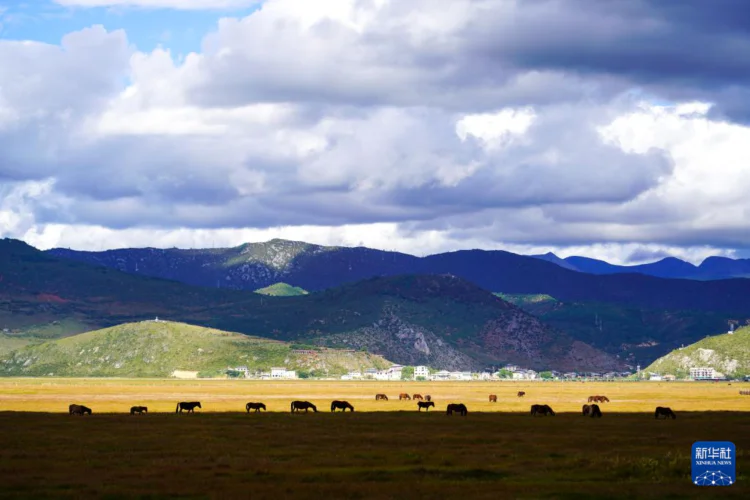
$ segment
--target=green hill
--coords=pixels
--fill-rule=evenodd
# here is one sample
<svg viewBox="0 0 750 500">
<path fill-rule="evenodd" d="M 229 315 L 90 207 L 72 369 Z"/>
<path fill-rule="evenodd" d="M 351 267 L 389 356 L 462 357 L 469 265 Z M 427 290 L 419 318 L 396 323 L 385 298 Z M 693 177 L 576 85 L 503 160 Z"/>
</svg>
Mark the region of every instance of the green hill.
<svg viewBox="0 0 750 500">
<path fill-rule="evenodd" d="M 256 293 L 271 296 L 281 296 L 279 297 L 305 295 L 309 293 L 302 288 L 293 286 L 282 282 L 280 282 L 254 291 Z"/>
<path fill-rule="evenodd" d="M 363 352 L 343 351 L 319 348 L 307 348 L 307 352 L 299 353 L 288 343 L 181 323 L 152 320 L 125 324 L 23 348 L 8 354 L 0 355 L 0 375 L 13 376 L 72 376 L 169 377 L 175 370 L 199 372 L 208 376 L 221 376 L 228 367 L 247 366 L 251 371 L 268 370 L 273 366 L 281 366 L 307 373 L 337 375 L 353 370 L 363 370 L 367 368 L 384 368 L 392 364 L 382 357 Z"/>
<path fill-rule="evenodd" d="M 738 330 L 731 334 L 725 334 L 709 337 L 683 348 L 679 348 L 660 358 L 643 370 L 662 375 L 671 374 L 679 378 L 688 377 L 690 368 L 712 368 L 725 375 L 733 377 L 742 377 L 750 375 L 750 326 Z"/>
</svg>

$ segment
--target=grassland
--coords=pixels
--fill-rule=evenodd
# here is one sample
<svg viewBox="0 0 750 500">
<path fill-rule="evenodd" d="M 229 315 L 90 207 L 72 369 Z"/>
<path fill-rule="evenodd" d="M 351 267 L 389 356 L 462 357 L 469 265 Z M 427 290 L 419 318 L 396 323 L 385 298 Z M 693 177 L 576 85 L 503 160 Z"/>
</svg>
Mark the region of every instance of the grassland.
<svg viewBox="0 0 750 500">
<path fill-rule="evenodd" d="M 308 295 L 307 291 L 299 287 L 280 282 L 266 287 L 255 290 L 256 293 L 271 296 L 286 297 L 291 296 Z"/>
<path fill-rule="evenodd" d="M 282 498 L 437 498 L 626 498 L 747 497 L 749 477 L 750 421 L 747 413 L 699 410 L 750 410 L 750 398 L 737 395 L 739 384 L 653 383 L 461 383 L 303 382 L 19 379 L 0 379 L 0 427 L 14 431 L 0 433 L 0 497 L 103 497 L 163 496 Z M 729 488 L 711 489 L 693 487 L 690 482 L 690 446 L 696 440 L 732 440 L 737 446 L 739 483 Z M 403 391 L 433 394 L 440 411 L 448 401 L 464 401 L 471 411 L 467 417 L 446 417 L 443 412 L 417 413 L 413 402 L 375 403 L 373 394 L 382 391 L 392 396 Z M 325 408 L 333 398 L 349 399 L 356 406 L 356 413 L 289 415 L 288 402 L 295 398 L 309 399 Z M 591 393 L 607 394 L 613 401 L 604 405 L 604 418 L 596 420 L 578 416 L 581 401 Z M 559 412 L 557 417 L 531 418 L 524 412 L 532 402 L 547 402 Z M 174 402 L 199 398 L 205 407 L 195 415 L 174 415 Z M 646 412 L 658 404 L 670 404 L 678 413 L 678 420 L 656 421 Z M 264 400 L 272 411 L 266 414 L 235 413 L 248 400 Z M 71 401 L 87 404 L 95 410 L 91 417 L 72 417 L 63 413 Z M 131 404 L 147 404 L 152 412 L 146 416 L 131 416 L 124 413 Z M 490 391 L 499 395 L 496 406 L 485 402 Z M 514 395 L 521 388 L 529 394 L 522 400 Z"/>
</svg>

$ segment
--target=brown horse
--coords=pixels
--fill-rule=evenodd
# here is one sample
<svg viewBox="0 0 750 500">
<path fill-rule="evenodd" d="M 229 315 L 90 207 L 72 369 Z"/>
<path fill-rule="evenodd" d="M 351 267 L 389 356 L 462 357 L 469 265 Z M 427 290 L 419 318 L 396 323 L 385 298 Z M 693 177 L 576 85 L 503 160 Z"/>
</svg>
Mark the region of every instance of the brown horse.
<svg viewBox="0 0 750 500">
<path fill-rule="evenodd" d="M 430 401 L 426 402 L 419 401 L 417 404 L 418 404 L 418 411 L 421 411 L 422 407 L 423 409 L 424 407 L 427 412 L 429 409 L 429 407 L 434 407 L 435 403 Z"/>
<path fill-rule="evenodd" d="M 400 394 L 399 395 L 399 400 L 403 400 L 405 399 L 407 400 L 411 400 L 411 397 L 406 393 L 402 393 Z"/>
<path fill-rule="evenodd" d="M 93 411 L 89 408 L 85 406 L 76 404 L 72 404 L 70 405 L 69 406 L 69 414 L 72 415 L 82 415 L 87 414 L 91 415 Z"/>
<path fill-rule="evenodd" d="M 137 413 L 139 414 L 148 413 L 148 408 L 144 406 L 132 406 L 130 410 L 130 414 L 133 415 Z"/>
<path fill-rule="evenodd" d="M 423 398 L 421 394 L 414 394 L 412 397 L 413 400 L 423 400 Z"/>
<path fill-rule="evenodd" d="M 261 409 L 265 411 L 266 407 L 264 403 L 258 402 L 248 402 L 246 405 L 246 412 L 249 413 L 251 409 L 255 410 L 255 412 L 259 412 Z"/>
<path fill-rule="evenodd" d="M 526 393 L 525 391 L 518 391 L 517 396 L 518 397 L 524 397 Z"/>
<path fill-rule="evenodd" d="M 375 401 L 382 400 L 388 401 L 388 398 L 386 394 L 376 394 L 375 397 Z"/>
<path fill-rule="evenodd" d="M 596 404 L 590 404 L 592 405 L 585 404 L 582 408 L 582 412 L 583 416 L 588 416 L 594 418 L 602 418 L 602 413 L 599 406 Z"/>
<path fill-rule="evenodd" d="M 431 401 L 432 399 L 431 395 L 426 395 L 425 397 L 425 401 Z"/>
<path fill-rule="evenodd" d="M 546 416 L 548 415 L 555 416 L 555 412 L 551 408 L 549 405 L 542 405 L 536 404 L 531 406 L 531 416 L 535 416 L 539 415 Z"/>
<path fill-rule="evenodd" d="M 464 404 L 460 403 L 458 404 L 450 404 L 447 406 L 446 413 L 447 415 L 451 415 L 455 412 L 459 413 L 462 416 L 466 416 L 468 412 L 467 408 Z"/>
<path fill-rule="evenodd" d="M 305 401 L 293 401 L 291 404 L 291 412 L 294 413 L 297 411 L 305 410 L 306 414 L 310 408 L 315 412 L 317 412 L 317 409 L 315 405 L 309 402 Z"/>
<path fill-rule="evenodd" d="M 490 394 L 489 397 L 489 402 L 497 402 L 497 395 L 493 394 Z"/>
<path fill-rule="evenodd" d="M 610 401 L 606 396 L 598 395 L 594 395 L 596 396 L 591 396 L 588 398 L 588 402 L 601 402 L 601 403 Z"/>
<path fill-rule="evenodd" d="M 665 419 L 669 418 L 676 419 L 676 414 L 668 407 L 656 407 L 655 412 L 655 418 L 658 419 L 662 415 Z"/>
<path fill-rule="evenodd" d="M 202 408 L 201 403 L 199 402 L 181 402 L 177 404 L 176 413 L 182 413 L 184 409 L 189 413 L 194 413 L 195 407 Z"/>
<path fill-rule="evenodd" d="M 343 401 L 335 400 L 331 402 L 331 412 L 333 412 L 337 409 L 340 409 L 345 412 L 348 408 L 352 413 L 354 411 L 354 407 L 347 401 Z"/>
</svg>

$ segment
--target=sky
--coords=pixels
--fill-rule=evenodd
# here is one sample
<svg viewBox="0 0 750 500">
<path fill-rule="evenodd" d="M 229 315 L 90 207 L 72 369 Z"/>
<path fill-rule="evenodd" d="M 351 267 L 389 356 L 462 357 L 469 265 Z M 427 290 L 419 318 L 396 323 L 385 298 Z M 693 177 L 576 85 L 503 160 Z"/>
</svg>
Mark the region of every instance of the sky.
<svg viewBox="0 0 750 500">
<path fill-rule="evenodd" d="M 336 245 L 361 245 L 422 255 L 467 248 L 502 249 L 516 252 L 590 256 L 616 263 L 641 263 L 672 255 L 697 263 L 711 254 L 750 258 L 750 2 L 743 0 L 606 0 L 265 0 L 0 0 L 0 237 L 20 238 L 39 248 L 64 247 L 91 250 L 128 247 L 216 247 L 281 238 Z"/>
</svg>

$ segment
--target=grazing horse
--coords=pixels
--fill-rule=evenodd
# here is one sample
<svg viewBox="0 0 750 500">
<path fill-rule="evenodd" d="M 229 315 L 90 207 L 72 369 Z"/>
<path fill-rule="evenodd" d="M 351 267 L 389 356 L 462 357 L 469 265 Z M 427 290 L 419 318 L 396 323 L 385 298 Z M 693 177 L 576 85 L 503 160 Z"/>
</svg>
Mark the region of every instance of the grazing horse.
<svg viewBox="0 0 750 500">
<path fill-rule="evenodd" d="M 591 396 L 588 398 L 588 402 L 602 402 L 602 403 L 611 401 L 605 396 L 599 395 L 594 395 L 596 396 Z"/>
<path fill-rule="evenodd" d="M 182 413 L 184 409 L 189 413 L 194 413 L 194 409 L 197 407 L 202 409 L 201 402 L 179 402 L 176 407 L 176 413 Z"/>
<path fill-rule="evenodd" d="M 69 406 L 69 414 L 72 415 L 82 415 L 87 414 L 91 415 L 93 411 L 89 408 L 85 406 L 76 404 L 72 404 L 70 405 Z"/>
<path fill-rule="evenodd" d="M 600 418 L 602 417 L 602 413 L 599 406 L 600 405 L 594 404 L 591 405 L 590 417 L 595 418 Z"/>
<path fill-rule="evenodd" d="M 468 412 L 467 408 L 464 404 L 460 403 L 458 404 L 449 404 L 447 407 L 446 413 L 447 415 L 451 415 L 455 412 L 459 413 L 462 416 L 466 416 Z"/>
<path fill-rule="evenodd" d="M 413 400 L 423 400 L 423 398 L 421 394 L 414 394 L 412 397 Z"/>
<path fill-rule="evenodd" d="M 376 394 L 375 397 L 375 401 L 382 400 L 388 401 L 388 398 L 386 394 Z"/>
<path fill-rule="evenodd" d="M 406 393 L 402 393 L 400 394 L 399 395 L 399 400 L 404 400 L 402 399 L 411 400 L 411 397 Z"/>
<path fill-rule="evenodd" d="M 497 395 L 492 394 L 490 395 L 489 396 L 489 402 L 492 402 L 496 403 L 497 401 Z"/>
<path fill-rule="evenodd" d="M 256 410 L 254 411 L 259 413 L 260 409 L 266 410 L 266 407 L 264 403 L 258 402 L 256 403 L 252 402 L 248 402 L 246 405 L 246 412 L 249 413 L 251 409 L 252 409 Z"/>
<path fill-rule="evenodd" d="M 317 409 L 315 405 L 309 402 L 305 401 L 293 401 L 291 404 L 291 412 L 294 413 L 304 409 L 307 414 L 309 409 L 313 409 L 314 412 L 317 412 Z"/>
<path fill-rule="evenodd" d="M 429 401 L 428 402 L 432 400 L 431 395 L 426 395 L 425 397 L 425 401 Z"/>
<path fill-rule="evenodd" d="M 345 412 L 348 408 L 352 413 L 354 411 L 354 407 L 347 401 L 343 401 L 335 400 L 331 402 L 331 412 L 333 412 L 337 409 L 340 409 Z"/>
<path fill-rule="evenodd" d="M 426 402 L 421 401 L 417 403 L 418 405 L 418 411 L 421 411 L 422 407 L 423 409 L 424 407 L 427 412 L 429 409 L 429 407 L 435 407 L 435 403 L 430 401 Z"/>
<path fill-rule="evenodd" d="M 658 419 L 662 415 L 665 419 L 668 418 L 676 419 L 676 414 L 668 407 L 656 407 L 655 412 L 655 418 Z"/>
<path fill-rule="evenodd" d="M 139 414 L 148 413 L 148 408 L 144 406 L 132 406 L 130 410 L 130 414 L 133 415 L 137 413 Z"/>
<path fill-rule="evenodd" d="M 524 397 L 526 393 L 525 391 L 518 391 L 517 396 L 518 397 Z"/>
<path fill-rule="evenodd" d="M 541 415 L 546 416 L 548 415 L 555 416 L 555 412 L 551 408 L 549 405 L 542 405 L 536 404 L 531 406 L 531 416 Z"/>
</svg>

